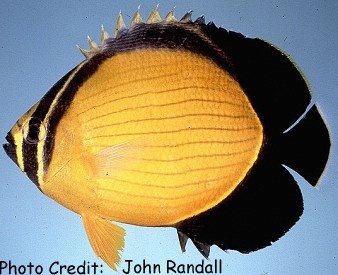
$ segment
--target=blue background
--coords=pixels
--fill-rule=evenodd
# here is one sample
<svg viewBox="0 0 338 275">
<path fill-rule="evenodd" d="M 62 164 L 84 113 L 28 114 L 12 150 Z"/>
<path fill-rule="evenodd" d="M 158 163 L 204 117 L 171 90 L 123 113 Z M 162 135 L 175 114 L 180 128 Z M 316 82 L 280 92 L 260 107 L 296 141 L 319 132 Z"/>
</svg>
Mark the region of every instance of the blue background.
<svg viewBox="0 0 338 275">
<path fill-rule="evenodd" d="M 121 9 L 127 24 L 141 3 L 141 13 L 145 19 L 158 2 L 160 11 L 163 16 L 175 6 L 178 19 L 188 10 L 194 10 L 194 17 L 204 14 L 207 21 L 213 20 L 218 26 L 240 32 L 251 37 L 259 37 L 273 43 L 290 54 L 306 76 L 313 91 L 313 100 L 317 102 L 329 125 L 333 144 L 330 161 L 318 188 L 314 189 L 296 174 L 304 196 L 305 210 L 301 219 L 282 239 L 265 249 L 246 255 L 233 251 L 224 252 L 212 246 L 210 260 L 223 258 L 223 273 L 229 274 L 338 274 L 338 191 L 337 172 L 338 154 L 336 145 L 338 141 L 338 60 L 337 56 L 338 42 L 338 1 L 219 1 L 213 0 L 205 1 L 131 1 L 121 0 L 99 1 L 95 0 L 77 1 L 62 0 L 48 1 L 0 0 L 0 131 L 1 143 L 5 142 L 4 137 L 15 121 L 32 105 L 61 77 L 84 59 L 74 45 L 87 47 L 86 34 L 98 40 L 102 22 L 111 34 L 117 15 Z M 0 152 L 0 260 L 9 260 L 18 265 L 32 263 L 46 267 L 55 260 L 68 264 L 79 264 L 85 261 L 102 263 L 94 254 L 87 239 L 80 217 L 46 197 L 23 175 L 1 149 Z M 180 263 L 199 263 L 202 258 L 189 240 L 186 254 L 181 253 L 175 229 L 169 228 L 147 228 L 124 225 L 127 232 L 125 248 L 120 269 L 126 267 L 124 260 L 132 259 L 137 262 L 164 263 L 168 258 Z M 103 274 L 113 274 L 112 270 L 104 265 Z"/>
</svg>

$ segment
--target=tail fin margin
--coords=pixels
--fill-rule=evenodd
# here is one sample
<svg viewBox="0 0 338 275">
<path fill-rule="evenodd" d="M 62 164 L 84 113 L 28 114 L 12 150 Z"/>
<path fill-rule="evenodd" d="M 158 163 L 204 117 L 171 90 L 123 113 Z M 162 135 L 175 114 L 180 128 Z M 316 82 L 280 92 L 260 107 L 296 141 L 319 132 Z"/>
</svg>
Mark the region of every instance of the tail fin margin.
<svg viewBox="0 0 338 275">
<path fill-rule="evenodd" d="M 316 105 L 313 105 L 301 120 L 291 129 L 282 135 L 281 143 L 278 144 L 278 153 L 281 158 L 281 162 L 294 170 L 306 179 L 312 186 L 316 186 L 326 166 L 328 160 L 331 143 L 328 129 Z"/>
</svg>

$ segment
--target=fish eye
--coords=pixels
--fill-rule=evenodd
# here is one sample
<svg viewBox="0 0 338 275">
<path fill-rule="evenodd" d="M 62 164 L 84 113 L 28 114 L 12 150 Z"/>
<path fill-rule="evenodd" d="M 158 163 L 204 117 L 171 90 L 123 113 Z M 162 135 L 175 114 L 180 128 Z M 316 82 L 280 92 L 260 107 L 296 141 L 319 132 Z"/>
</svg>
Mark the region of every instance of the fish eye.
<svg viewBox="0 0 338 275">
<path fill-rule="evenodd" d="M 21 128 L 23 137 L 26 142 L 30 144 L 36 144 L 40 142 L 45 139 L 46 135 L 46 127 L 44 122 L 40 119 L 36 117 L 32 117 L 24 123 Z"/>
</svg>

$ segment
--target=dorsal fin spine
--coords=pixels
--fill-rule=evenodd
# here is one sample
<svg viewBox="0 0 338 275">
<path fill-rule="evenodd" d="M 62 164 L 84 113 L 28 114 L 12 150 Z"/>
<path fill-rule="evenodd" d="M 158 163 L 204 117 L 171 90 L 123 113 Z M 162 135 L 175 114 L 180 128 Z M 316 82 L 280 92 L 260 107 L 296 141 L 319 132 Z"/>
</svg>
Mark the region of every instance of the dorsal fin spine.
<svg viewBox="0 0 338 275">
<path fill-rule="evenodd" d="M 118 38 L 119 33 L 127 29 L 126 25 L 123 19 L 122 12 L 120 11 L 115 25 L 113 38 L 111 38 L 106 30 L 102 24 L 101 27 L 101 44 L 99 47 L 95 42 L 95 41 L 88 36 L 89 50 L 84 49 L 77 45 L 80 51 L 87 59 L 91 57 L 97 53 L 100 52 L 107 39 L 114 39 Z M 166 16 L 162 19 L 158 10 L 158 4 L 150 14 L 146 22 L 148 24 L 161 23 L 166 24 L 175 22 L 186 23 L 192 23 L 191 16 L 192 18 L 192 11 L 187 12 L 180 20 L 177 20 L 174 14 L 174 9 L 168 12 Z M 139 6 L 132 19 L 130 24 L 130 28 L 132 28 L 136 25 L 143 22 L 143 20 L 140 14 L 140 6 Z M 199 24 L 206 24 L 203 16 L 199 17 L 194 23 Z"/>
</svg>

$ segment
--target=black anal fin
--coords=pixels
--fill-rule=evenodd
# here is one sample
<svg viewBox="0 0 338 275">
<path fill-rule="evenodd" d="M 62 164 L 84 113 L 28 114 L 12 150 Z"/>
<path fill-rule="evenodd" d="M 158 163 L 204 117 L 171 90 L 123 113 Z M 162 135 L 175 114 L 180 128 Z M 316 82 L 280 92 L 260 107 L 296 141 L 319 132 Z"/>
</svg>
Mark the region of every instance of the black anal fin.
<svg viewBox="0 0 338 275">
<path fill-rule="evenodd" d="M 257 250 L 270 245 L 281 237 L 297 222 L 303 211 L 303 202 L 301 192 L 298 185 L 288 171 L 274 159 L 267 156 L 262 156 L 262 158 L 250 172 L 239 187 L 228 197 L 216 206 L 198 215 L 183 221 L 175 225 L 178 230 L 188 236 L 198 248 L 198 243 L 202 243 L 206 248 L 199 249 L 203 255 L 208 255 L 206 249 L 215 244 L 224 250 L 230 249 L 245 253 Z"/>
<path fill-rule="evenodd" d="M 320 114 L 315 104 L 296 125 L 283 135 L 281 143 L 277 143 L 275 150 L 277 150 L 281 158 L 281 162 L 296 171 L 308 181 L 308 182 L 315 187 L 325 167 L 328 160 L 331 142 L 327 127 Z"/>
<path fill-rule="evenodd" d="M 207 259 L 208 259 L 210 252 L 210 245 L 208 244 L 203 243 L 199 241 L 192 239 L 192 241 L 195 246 L 202 255 Z M 186 251 L 186 244 L 189 238 L 187 235 L 178 229 L 177 230 L 178 236 L 181 249 L 183 253 Z"/>
<path fill-rule="evenodd" d="M 208 259 L 210 252 L 210 245 L 208 244 L 203 243 L 198 241 L 192 240 L 195 246 L 203 256 L 207 259 Z"/>
<path fill-rule="evenodd" d="M 188 240 L 188 236 L 184 233 L 179 230 L 177 230 L 179 241 L 182 253 L 183 251 L 183 254 L 186 250 L 186 244 Z"/>
</svg>

